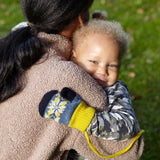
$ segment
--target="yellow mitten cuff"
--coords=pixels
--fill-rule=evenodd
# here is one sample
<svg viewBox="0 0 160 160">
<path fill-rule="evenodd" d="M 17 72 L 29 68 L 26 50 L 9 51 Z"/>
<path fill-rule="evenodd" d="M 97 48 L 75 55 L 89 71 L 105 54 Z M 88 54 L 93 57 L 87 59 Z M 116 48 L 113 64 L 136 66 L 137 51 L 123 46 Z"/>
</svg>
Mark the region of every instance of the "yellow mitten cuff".
<svg viewBox="0 0 160 160">
<path fill-rule="evenodd" d="M 91 122 L 91 121 L 93 118 L 95 113 L 95 109 L 91 107 L 90 107 L 85 103 L 82 101 L 75 110 L 73 114 L 69 123 L 69 126 L 75 128 L 76 128 L 81 131 L 84 132 L 85 132 Z"/>
</svg>

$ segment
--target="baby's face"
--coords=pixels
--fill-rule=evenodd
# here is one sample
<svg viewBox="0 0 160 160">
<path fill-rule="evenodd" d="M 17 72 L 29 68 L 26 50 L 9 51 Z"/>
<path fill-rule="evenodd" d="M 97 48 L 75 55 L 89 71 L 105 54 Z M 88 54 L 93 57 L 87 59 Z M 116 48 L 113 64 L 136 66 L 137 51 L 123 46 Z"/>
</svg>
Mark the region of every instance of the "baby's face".
<svg viewBox="0 0 160 160">
<path fill-rule="evenodd" d="M 117 43 L 114 39 L 106 35 L 98 34 L 94 34 L 87 36 L 87 37 L 82 43 L 79 48 L 74 50 L 73 56 L 75 59 L 74 61 L 93 77 L 93 78 L 97 80 L 98 83 L 104 87 L 110 86 L 114 84 L 117 80 L 119 71 L 119 47 Z"/>
</svg>

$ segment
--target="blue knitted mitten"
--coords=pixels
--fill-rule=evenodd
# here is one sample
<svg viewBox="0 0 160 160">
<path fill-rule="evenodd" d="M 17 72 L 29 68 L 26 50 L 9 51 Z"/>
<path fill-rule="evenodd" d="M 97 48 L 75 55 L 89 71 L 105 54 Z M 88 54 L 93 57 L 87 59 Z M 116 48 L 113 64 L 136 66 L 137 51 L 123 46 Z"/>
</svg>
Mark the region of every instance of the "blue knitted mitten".
<svg viewBox="0 0 160 160">
<path fill-rule="evenodd" d="M 87 105 L 80 97 L 80 96 L 70 89 L 68 88 L 63 88 L 61 92 L 59 93 L 58 91 L 54 91 L 52 96 L 48 102 L 42 116 L 45 118 L 52 119 L 56 121 L 57 122 L 62 123 L 68 126 L 76 128 L 84 132 L 86 130 L 90 123 L 94 115 L 95 111 L 96 110 L 88 106 Z"/>
</svg>

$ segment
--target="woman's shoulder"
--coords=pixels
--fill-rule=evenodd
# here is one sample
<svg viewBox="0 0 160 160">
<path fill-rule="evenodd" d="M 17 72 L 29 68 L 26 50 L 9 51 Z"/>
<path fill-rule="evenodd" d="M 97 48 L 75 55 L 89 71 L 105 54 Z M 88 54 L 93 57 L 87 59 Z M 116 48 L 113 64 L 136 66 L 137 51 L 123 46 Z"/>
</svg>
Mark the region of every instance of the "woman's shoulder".
<svg viewBox="0 0 160 160">
<path fill-rule="evenodd" d="M 48 48 L 46 52 L 47 52 L 42 59 L 38 63 L 38 64 L 42 62 L 43 63 L 42 66 L 47 69 L 45 70 L 50 70 L 50 73 L 65 74 L 63 73 L 71 74 L 69 75 L 75 74 L 78 76 L 79 73 L 81 75 L 86 74 L 83 70 L 71 61 L 68 60 L 71 54 L 71 48 L 72 50 L 71 43 L 68 39 L 63 36 L 56 34 L 47 34 L 42 32 L 40 33 L 39 33 L 38 37 L 44 39 L 49 42 L 51 42 L 51 44 L 49 48 Z M 52 44 L 53 42 L 53 46 Z"/>
</svg>

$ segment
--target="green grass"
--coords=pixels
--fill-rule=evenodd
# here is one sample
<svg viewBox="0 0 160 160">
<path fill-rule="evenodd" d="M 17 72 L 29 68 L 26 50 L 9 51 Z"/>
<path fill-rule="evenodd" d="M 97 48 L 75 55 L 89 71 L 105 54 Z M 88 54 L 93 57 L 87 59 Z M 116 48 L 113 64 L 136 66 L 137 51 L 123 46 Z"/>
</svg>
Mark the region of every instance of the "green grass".
<svg viewBox="0 0 160 160">
<path fill-rule="evenodd" d="M 124 28 L 130 35 L 131 43 L 129 52 L 126 55 L 122 62 L 121 70 L 119 79 L 123 80 L 128 86 L 132 99 L 132 101 L 136 116 L 139 122 L 141 127 L 145 130 L 144 137 L 145 144 L 144 151 L 141 160 L 159 160 L 160 158 L 159 152 L 160 144 L 160 44 L 159 40 L 160 38 L 160 1 L 158 0 L 95 0 L 95 1 L 90 11 L 96 10 L 94 9 L 105 10 L 108 12 L 108 20 L 115 20 L 120 22 Z M 13 26 L 20 22 L 25 20 L 21 12 L 19 0 L 1 0 L 0 5 L 0 36 L 7 34 Z"/>
<path fill-rule="evenodd" d="M 160 22 L 157 17 L 160 17 L 160 1 L 156 0 L 133 0 L 135 1 L 127 0 L 96 0 L 91 10 L 92 11 L 96 9 L 102 10 L 106 10 L 108 13 L 108 20 L 115 20 L 120 22 L 125 30 L 130 34 L 131 40 L 130 49 L 124 59 L 123 59 L 119 78 L 125 82 L 128 86 L 130 93 L 132 97 L 132 101 L 136 116 L 139 122 L 141 127 L 145 130 L 144 137 L 145 145 L 143 154 L 141 160 L 160 160 L 159 150 L 160 152 L 160 66 L 160 47 L 159 43 L 160 33 Z"/>
<path fill-rule="evenodd" d="M 22 13 L 20 4 L 20 0 L 1 0 L 0 3 L 0 36 L 7 34 L 13 26 L 14 26 L 18 23 L 25 20 Z"/>
</svg>

